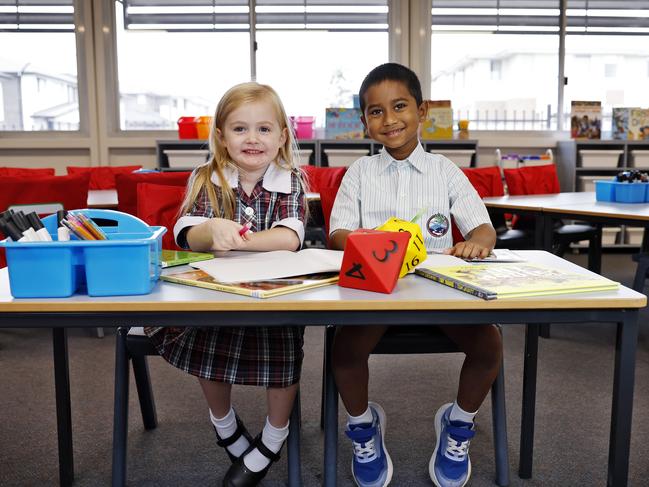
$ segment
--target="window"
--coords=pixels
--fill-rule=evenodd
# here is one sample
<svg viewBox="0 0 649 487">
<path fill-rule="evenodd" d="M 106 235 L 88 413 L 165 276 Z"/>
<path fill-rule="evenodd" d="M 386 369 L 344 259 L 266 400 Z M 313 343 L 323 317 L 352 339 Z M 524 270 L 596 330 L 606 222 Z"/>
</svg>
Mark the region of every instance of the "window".
<svg viewBox="0 0 649 487">
<path fill-rule="evenodd" d="M 77 64 L 74 24 L 74 9 L 73 0 L 44 1 L 22 0 L 0 0 L 0 45 L 13 47 L 2 51 L 0 57 L 0 106 L 4 107 L 0 119 L 0 131 L 79 130 L 79 120 Z"/>
<path fill-rule="evenodd" d="M 117 25 L 117 56 L 120 105 L 120 129 L 125 130 L 148 130 L 175 129 L 177 119 L 181 116 L 211 115 L 223 93 L 234 84 L 250 80 L 250 37 L 248 0 L 211 1 L 173 2 L 158 0 L 124 0 L 115 2 Z"/>
<path fill-rule="evenodd" d="M 315 116 L 317 126 L 324 126 L 326 107 L 353 107 L 353 95 L 357 93 L 366 74 L 377 65 L 388 62 L 388 0 L 364 0 L 345 7 L 342 2 L 328 2 L 307 0 L 294 2 L 280 1 L 270 1 L 258 2 L 256 9 L 257 71 L 257 81 L 271 85 L 278 91 L 288 113 L 295 116 Z M 296 4 L 289 7 L 288 3 Z"/>
<path fill-rule="evenodd" d="M 557 87 L 558 83 L 559 0 L 432 0 L 431 70 L 431 99 L 451 99 L 455 119 L 470 119 L 472 129 L 495 129 L 534 130 L 556 128 Z"/>
<path fill-rule="evenodd" d="M 568 0 L 568 27 L 566 41 L 565 72 L 570 82 L 565 89 L 565 99 L 564 114 L 569 115 L 571 100 L 585 100 L 602 101 L 602 130 L 604 138 L 611 129 L 611 115 L 613 107 L 643 107 L 647 105 L 647 60 L 649 56 L 649 1 L 602 1 Z"/>
</svg>

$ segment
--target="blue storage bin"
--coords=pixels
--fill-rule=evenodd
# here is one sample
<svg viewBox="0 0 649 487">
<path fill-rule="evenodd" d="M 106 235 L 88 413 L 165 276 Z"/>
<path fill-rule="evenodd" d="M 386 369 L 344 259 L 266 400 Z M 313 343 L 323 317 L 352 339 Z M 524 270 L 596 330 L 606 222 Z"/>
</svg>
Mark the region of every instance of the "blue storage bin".
<svg viewBox="0 0 649 487">
<path fill-rule="evenodd" d="M 596 200 L 599 201 L 611 202 L 615 201 L 615 188 L 616 182 L 611 180 L 595 180 L 595 186 Z"/>
<path fill-rule="evenodd" d="M 615 187 L 615 202 L 632 203 L 644 203 L 645 198 L 647 183 L 639 183 L 618 182 Z"/>
<path fill-rule="evenodd" d="M 6 249 L 11 295 L 18 298 L 67 297 L 82 289 L 85 283 L 88 296 L 97 296 L 148 294 L 160 276 L 160 256 L 163 235 L 167 229 L 163 227 L 150 227 L 143 221 L 131 215 L 111 210 L 88 209 L 80 211 L 93 220 L 100 219 L 111 224 L 100 226 L 109 239 L 97 241 L 73 240 L 65 242 L 12 242 L 5 240 L 0 243 Z M 50 215 L 42 220 L 53 239 L 57 238 L 56 215 Z"/>
</svg>

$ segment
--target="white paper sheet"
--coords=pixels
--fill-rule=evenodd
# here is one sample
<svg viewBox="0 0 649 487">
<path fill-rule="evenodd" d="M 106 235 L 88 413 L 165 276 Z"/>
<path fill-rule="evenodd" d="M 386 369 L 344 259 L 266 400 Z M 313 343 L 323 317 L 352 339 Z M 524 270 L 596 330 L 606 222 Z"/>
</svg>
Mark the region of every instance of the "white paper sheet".
<svg viewBox="0 0 649 487">
<path fill-rule="evenodd" d="M 343 252 L 323 249 L 305 249 L 298 252 L 284 251 L 276 251 L 253 253 L 247 255 L 229 258 L 216 258 L 211 260 L 192 263 L 192 267 L 203 270 L 219 281 L 224 283 L 254 281 L 273 279 L 325 272 L 335 272 L 340 271 L 343 256 Z"/>
</svg>

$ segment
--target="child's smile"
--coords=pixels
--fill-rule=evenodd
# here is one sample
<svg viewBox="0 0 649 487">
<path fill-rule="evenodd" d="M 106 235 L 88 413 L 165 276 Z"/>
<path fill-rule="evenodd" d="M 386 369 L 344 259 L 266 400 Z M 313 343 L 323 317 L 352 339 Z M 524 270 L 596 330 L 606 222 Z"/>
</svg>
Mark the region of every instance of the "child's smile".
<svg viewBox="0 0 649 487">
<path fill-rule="evenodd" d="M 362 119 L 368 133 L 371 138 L 384 145 L 386 149 L 395 159 L 400 160 L 406 159 L 417 145 L 419 124 L 424 118 L 424 106 L 418 107 L 415 99 L 410 93 L 407 86 L 402 82 L 390 80 L 386 80 L 368 88 L 365 94 L 365 109 Z"/>
</svg>

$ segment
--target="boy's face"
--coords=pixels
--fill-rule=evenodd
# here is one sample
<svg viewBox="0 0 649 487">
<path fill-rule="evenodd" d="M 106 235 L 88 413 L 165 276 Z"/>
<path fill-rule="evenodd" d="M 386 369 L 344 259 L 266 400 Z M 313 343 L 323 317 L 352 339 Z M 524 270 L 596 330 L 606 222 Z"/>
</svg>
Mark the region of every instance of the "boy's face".
<svg viewBox="0 0 649 487">
<path fill-rule="evenodd" d="M 418 132 L 419 124 L 425 119 L 425 111 L 424 104 L 418 106 L 415 100 L 404 83 L 391 80 L 386 80 L 370 87 L 365 94 L 365 109 L 361 119 L 370 137 L 383 145 L 392 156 L 398 160 L 406 159 L 418 144 Z"/>
</svg>

